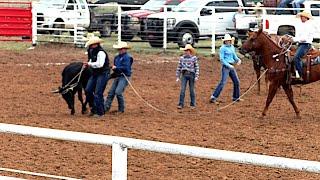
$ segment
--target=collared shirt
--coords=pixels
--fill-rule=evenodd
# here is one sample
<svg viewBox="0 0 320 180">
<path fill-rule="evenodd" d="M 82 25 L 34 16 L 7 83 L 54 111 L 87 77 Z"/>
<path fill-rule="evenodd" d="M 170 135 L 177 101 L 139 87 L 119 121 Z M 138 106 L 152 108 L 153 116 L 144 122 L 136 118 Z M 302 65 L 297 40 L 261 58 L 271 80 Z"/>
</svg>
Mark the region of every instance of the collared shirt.
<svg viewBox="0 0 320 180">
<path fill-rule="evenodd" d="M 97 60 L 96 62 L 92 62 L 91 58 L 90 61 L 89 59 L 88 65 L 93 68 L 102 68 L 105 62 L 106 55 L 103 51 L 99 51 L 97 55 Z"/>
<path fill-rule="evenodd" d="M 295 36 L 293 40 L 300 43 L 307 43 L 312 44 L 314 34 L 315 28 L 313 25 L 312 21 L 309 20 L 305 22 L 299 21 L 299 22 L 296 26 L 296 32 Z"/>
<path fill-rule="evenodd" d="M 238 62 L 240 59 L 237 57 L 234 46 L 232 45 L 227 45 L 223 44 L 220 49 L 220 63 L 223 65 L 227 66 L 228 68 L 232 68 L 232 65 Z"/>
<path fill-rule="evenodd" d="M 181 72 L 184 70 L 186 70 L 190 72 L 195 73 L 195 78 L 199 78 L 199 67 L 198 58 L 195 56 L 191 55 L 184 55 L 180 57 L 178 66 L 176 72 L 176 77 L 179 77 Z"/>
</svg>

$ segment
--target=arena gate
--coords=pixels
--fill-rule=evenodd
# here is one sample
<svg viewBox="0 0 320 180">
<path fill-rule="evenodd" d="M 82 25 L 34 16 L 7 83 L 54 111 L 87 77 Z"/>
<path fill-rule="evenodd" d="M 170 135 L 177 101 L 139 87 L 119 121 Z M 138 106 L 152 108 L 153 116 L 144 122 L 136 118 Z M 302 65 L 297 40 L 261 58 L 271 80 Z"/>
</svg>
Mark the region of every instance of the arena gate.
<svg viewBox="0 0 320 180">
<path fill-rule="evenodd" d="M 271 156 L 230 151 L 216 149 L 212 149 L 199 147 L 168 143 L 152 141 L 137 139 L 113 136 L 69 131 L 34 127 L 1 123 L 0 124 L 0 133 L 7 133 L 54 139 L 86 143 L 112 146 L 112 180 L 127 180 L 127 158 L 128 154 L 127 152 L 128 148 L 148 151 L 188 156 L 215 160 L 219 160 L 237 163 L 247 164 L 278 168 L 298 170 L 307 172 L 320 173 L 320 162 Z"/>
<path fill-rule="evenodd" d="M 32 39 L 32 3 L 30 2 L 0 2 L 0 40 L 3 41 L 31 41 Z"/>
</svg>

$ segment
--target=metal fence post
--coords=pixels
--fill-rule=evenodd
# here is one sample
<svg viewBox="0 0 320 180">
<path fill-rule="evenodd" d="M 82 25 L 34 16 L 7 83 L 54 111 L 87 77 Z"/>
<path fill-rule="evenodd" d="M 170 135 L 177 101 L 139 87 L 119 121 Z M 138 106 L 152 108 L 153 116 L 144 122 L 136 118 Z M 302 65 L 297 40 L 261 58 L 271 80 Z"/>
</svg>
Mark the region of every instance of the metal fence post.
<svg viewBox="0 0 320 180">
<path fill-rule="evenodd" d="M 116 6 L 118 7 L 118 29 L 117 27 L 118 31 L 118 44 L 121 40 L 121 6 L 120 5 Z"/>
<path fill-rule="evenodd" d="M 74 24 L 74 30 L 73 28 L 74 35 L 73 33 L 74 37 L 74 44 L 77 45 L 78 41 L 77 36 L 78 30 L 77 32 L 78 28 L 77 23 Z M 70 30 L 70 32 L 71 32 L 71 31 Z"/>
<path fill-rule="evenodd" d="M 113 143 L 112 146 L 112 180 L 126 180 L 127 178 L 127 147 L 123 144 L 117 143 Z"/>
<path fill-rule="evenodd" d="M 164 52 L 167 48 L 167 16 L 164 16 L 163 29 L 163 46 Z M 164 12 L 166 15 L 167 11 L 167 6 L 164 6 Z"/>
<path fill-rule="evenodd" d="M 215 53 L 215 44 L 216 42 L 215 33 L 216 35 L 215 30 L 216 24 L 217 22 L 215 18 L 212 19 L 214 19 L 212 26 L 212 36 L 211 40 L 212 38 L 211 45 L 211 54 L 214 55 Z M 213 6 L 212 15 L 214 17 L 215 17 L 215 9 Z"/>
<path fill-rule="evenodd" d="M 37 2 L 32 2 L 32 45 L 35 46 L 36 46 L 37 40 L 37 14 L 35 8 L 35 6 Z"/>
</svg>

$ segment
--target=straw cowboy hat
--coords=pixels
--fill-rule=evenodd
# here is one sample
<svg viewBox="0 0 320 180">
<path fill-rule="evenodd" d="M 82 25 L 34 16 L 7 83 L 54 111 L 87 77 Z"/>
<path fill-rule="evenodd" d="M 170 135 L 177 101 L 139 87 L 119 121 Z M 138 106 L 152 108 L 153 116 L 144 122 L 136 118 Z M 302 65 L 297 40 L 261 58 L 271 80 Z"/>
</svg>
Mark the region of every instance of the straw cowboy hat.
<svg viewBox="0 0 320 180">
<path fill-rule="evenodd" d="M 103 42 L 103 40 L 96 36 L 92 36 L 94 37 L 88 38 L 90 39 L 86 42 L 85 47 L 89 47 L 90 45 L 97 44 L 101 44 L 99 43 Z"/>
<path fill-rule="evenodd" d="M 128 42 L 124 42 L 122 41 L 117 44 L 113 45 L 113 48 L 118 49 L 130 49 L 131 47 L 126 43 Z"/>
<path fill-rule="evenodd" d="M 225 34 L 224 38 L 222 40 L 223 42 L 227 41 L 231 41 L 233 45 L 233 41 L 236 39 L 233 37 L 232 38 L 230 34 Z"/>
<path fill-rule="evenodd" d="M 298 12 L 297 17 L 305 17 L 309 19 L 312 19 L 313 18 L 311 14 L 309 13 L 311 12 L 305 11 L 299 13 Z"/>
<path fill-rule="evenodd" d="M 191 44 L 186 44 L 184 48 L 181 48 L 179 49 L 183 51 L 190 50 L 191 54 L 194 55 L 196 54 L 196 50 L 193 48 Z"/>
</svg>

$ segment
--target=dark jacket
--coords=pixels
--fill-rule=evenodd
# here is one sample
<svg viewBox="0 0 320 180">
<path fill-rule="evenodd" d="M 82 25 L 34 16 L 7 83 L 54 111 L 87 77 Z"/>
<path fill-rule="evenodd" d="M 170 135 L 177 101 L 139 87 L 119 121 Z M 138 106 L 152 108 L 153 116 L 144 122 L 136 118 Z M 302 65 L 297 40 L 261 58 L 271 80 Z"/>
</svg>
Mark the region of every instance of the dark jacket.
<svg viewBox="0 0 320 180">
<path fill-rule="evenodd" d="M 103 51 L 106 55 L 105 61 L 103 67 L 99 68 L 92 68 L 93 74 L 97 74 L 106 73 L 106 72 L 108 73 L 110 72 L 109 61 L 108 55 L 104 49 L 100 46 L 100 45 L 95 48 L 91 49 L 90 47 L 87 52 L 88 52 L 88 62 L 91 58 L 91 62 L 96 62 L 97 60 L 97 56 L 100 51 Z"/>
</svg>

